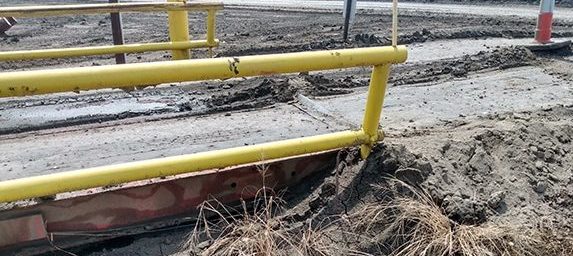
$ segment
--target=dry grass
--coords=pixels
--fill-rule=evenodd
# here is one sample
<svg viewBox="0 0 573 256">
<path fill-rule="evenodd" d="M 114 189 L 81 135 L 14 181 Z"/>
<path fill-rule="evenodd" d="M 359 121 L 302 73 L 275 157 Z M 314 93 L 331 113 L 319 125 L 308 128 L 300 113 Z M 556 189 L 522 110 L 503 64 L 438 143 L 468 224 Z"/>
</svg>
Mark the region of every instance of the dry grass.
<svg viewBox="0 0 573 256">
<path fill-rule="evenodd" d="M 317 256 L 338 255 L 333 245 L 326 242 L 322 229 L 315 229 L 309 224 L 292 228 L 287 226 L 286 222 L 277 217 L 278 213 L 282 211 L 282 203 L 280 199 L 271 196 L 269 197 L 261 197 L 253 203 L 255 207 L 249 211 L 248 203 L 243 202 L 242 213 L 238 215 L 232 214 L 232 210 L 218 203 L 206 202 L 201 207 L 200 222 L 195 228 L 185 246 L 186 251 L 190 251 L 192 255 L 217 255 L 226 256 L 267 255 L 302 255 Z M 205 240 L 210 242 L 205 248 L 198 248 Z M 215 218 L 216 222 L 208 221 Z"/>
<path fill-rule="evenodd" d="M 273 190 L 267 187 L 263 187 L 257 192 L 254 200 L 249 202 L 242 201 L 241 211 L 228 207 L 215 200 L 204 202 L 200 208 L 199 219 L 185 246 L 184 250 L 189 252 L 193 255 L 205 255 L 236 256 L 291 255 L 318 256 L 339 255 L 339 251 L 332 244 L 328 243 L 321 228 L 314 228 L 310 222 L 301 226 L 289 227 L 287 222 L 281 219 L 280 215 L 284 210 L 284 203 L 280 197 L 276 196 Z M 259 169 L 264 185 L 267 169 L 262 165 Z"/>
<path fill-rule="evenodd" d="M 262 188 L 251 203 L 243 202 L 239 209 L 226 207 L 216 200 L 205 202 L 200 209 L 199 220 L 184 249 L 192 255 L 239 256 L 281 256 L 285 255 L 317 256 L 340 255 L 370 255 L 356 250 L 354 248 L 378 248 L 376 255 L 409 256 L 492 256 L 573 255 L 573 241 L 567 236 L 559 236 L 558 228 L 551 227 L 535 228 L 521 228 L 508 225 L 496 225 L 489 223 L 478 225 L 464 225 L 451 220 L 426 192 L 412 187 L 398 180 L 393 180 L 396 184 L 408 192 L 385 203 L 366 204 L 350 215 L 338 216 L 338 220 L 325 225 L 314 225 L 310 222 L 290 224 L 280 216 L 284 211 L 284 202 L 268 188 Z M 337 229 L 346 234 L 359 239 L 360 246 L 336 242 L 329 237 L 329 233 Z"/>
<path fill-rule="evenodd" d="M 436 205 L 429 195 L 403 183 L 398 184 L 407 188 L 412 195 L 395 198 L 388 203 L 367 205 L 347 218 L 352 225 L 354 232 L 370 234 L 374 243 L 380 243 L 390 255 L 401 256 L 446 256 L 453 255 L 470 256 L 493 255 L 567 255 L 554 243 L 548 243 L 548 237 L 538 230 L 530 228 L 518 228 L 507 225 L 495 225 L 491 224 L 477 225 L 467 225 L 459 224 L 449 219 L 440 207 Z"/>
</svg>

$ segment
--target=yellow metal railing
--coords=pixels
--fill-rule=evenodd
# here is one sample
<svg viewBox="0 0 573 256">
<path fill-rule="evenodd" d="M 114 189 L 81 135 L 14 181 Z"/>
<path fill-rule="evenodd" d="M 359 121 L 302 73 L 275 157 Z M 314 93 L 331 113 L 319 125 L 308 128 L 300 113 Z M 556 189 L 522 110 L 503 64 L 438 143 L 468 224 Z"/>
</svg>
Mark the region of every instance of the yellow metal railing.
<svg viewBox="0 0 573 256">
<path fill-rule="evenodd" d="M 190 58 L 189 50 L 197 48 L 209 48 L 209 52 L 220 43 L 215 37 L 215 22 L 216 12 L 224 7 L 222 3 L 216 3 L 186 2 L 182 0 L 170 0 L 165 3 L 133 3 L 62 5 L 39 6 L 5 7 L 0 7 L 0 17 L 34 17 L 108 13 L 131 12 L 148 12 L 167 11 L 169 15 L 169 34 L 171 42 L 159 43 L 136 44 L 56 49 L 0 52 L 0 61 L 9 61 L 75 57 L 84 56 L 147 52 L 169 50 L 173 51 L 173 59 L 177 60 Z M 188 11 L 205 11 L 207 15 L 207 34 L 205 40 L 189 40 Z"/>
<path fill-rule="evenodd" d="M 203 59 L 119 65 L 2 73 L 0 77 L 0 97 L 20 96 L 70 91 L 74 91 L 188 81 L 219 79 L 346 68 L 366 66 L 373 66 L 362 129 L 355 131 L 346 131 L 329 134 L 241 147 L 123 164 L 72 171 L 0 182 L 0 202 L 5 202 L 52 195 L 59 193 L 148 179 L 153 178 L 257 162 L 353 146 L 361 145 L 362 157 L 367 157 L 374 143 L 382 139 L 383 135 L 378 128 L 391 63 L 403 63 L 407 57 L 407 49 L 403 46 L 379 47 L 251 56 L 226 58 Z"/>
</svg>

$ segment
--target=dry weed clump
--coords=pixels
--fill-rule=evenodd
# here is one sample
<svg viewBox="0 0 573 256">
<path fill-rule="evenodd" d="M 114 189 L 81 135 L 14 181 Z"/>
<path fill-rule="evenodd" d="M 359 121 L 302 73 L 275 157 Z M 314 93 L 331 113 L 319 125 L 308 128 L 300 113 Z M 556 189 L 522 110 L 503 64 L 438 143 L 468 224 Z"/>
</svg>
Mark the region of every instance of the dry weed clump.
<svg viewBox="0 0 573 256">
<path fill-rule="evenodd" d="M 251 203 L 242 202 L 241 211 L 224 206 L 218 201 L 205 202 L 201 207 L 199 219 L 185 246 L 185 251 L 189 251 L 191 255 L 218 255 L 222 256 L 265 255 L 303 255 L 316 256 L 339 255 L 338 251 L 334 250 L 335 246 L 326 242 L 322 228 L 314 229 L 311 224 L 295 227 L 289 227 L 287 223 L 279 218 L 279 214 L 284 210 L 282 199 L 270 195 L 263 189 L 257 199 Z"/>
<path fill-rule="evenodd" d="M 457 223 L 449 219 L 442 209 L 434 202 L 428 194 L 401 182 L 396 181 L 410 192 L 408 196 L 399 196 L 387 203 L 369 204 L 347 217 L 352 226 L 353 232 L 369 234 L 373 243 L 379 243 L 388 255 L 403 256 L 447 256 L 454 255 L 467 256 L 502 255 L 567 255 L 562 243 L 556 242 L 548 242 L 553 240 L 540 230 L 531 228 L 517 228 L 510 225 L 497 225 L 493 224 L 471 225 Z"/>
</svg>

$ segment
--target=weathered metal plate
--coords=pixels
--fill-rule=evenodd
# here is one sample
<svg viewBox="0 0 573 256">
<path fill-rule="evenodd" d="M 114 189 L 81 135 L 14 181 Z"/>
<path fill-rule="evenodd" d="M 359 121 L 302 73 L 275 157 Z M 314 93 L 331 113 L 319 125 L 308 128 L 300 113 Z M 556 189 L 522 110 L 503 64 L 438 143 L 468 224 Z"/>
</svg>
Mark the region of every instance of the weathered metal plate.
<svg viewBox="0 0 573 256">
<path fill-rule="evenodd" d="M 0 33 L 4 33 L 17 23 L 17 22 L 14 18 L 10 17 L 0 17 Z"/>
<path fill-rule="evenodd" d="M 209 199 L 216 199 L 223 203 L 232 203 L 242 200 L 253 199 L 255 195 L 263 186 L 272 188 L 277 191 L 297 183 L 314 173 L 333 170 L 336 162 L 337 150 L 267 162 L 263 165 L 257 164 L 207 171 L 159 180 L 128 184 L 123 187 L 110 190 L 97 189 L 68 194 L 67 198 L 43 202 L 32 206 L 0 212 L 0 219 L 7 219 L 34 213 L 42 213 L 47 230 L 55 245 L 62 248 L 108 239 L 114 236 L 110 236 L 99 239 L 89 236 L 82 238 L 81 234 L 107 233 L 120 234 L 135 234 L 145 232 L 140 227 L 160 223 L 169 223 L 176 219 L 191 218 L 197 215 L 197 206 Z M 52 249 L 47 243 L 36 248 L 20 247 L 16 240 L 11 244 L 10 252 L 17 252 L 21 255 L 31 255 Z M 66 236 L 66 234 L 76 234 L 73 236 Z M 1 249 L 0 255 L 4 255 Z"/>
<path fill-rule="evenodd" d="M 573 41 L 569 40 L 564 40 L 566 41 L 556 41 L 551 43 L 543 44 L 535 43 L 524 45 L 522 45 L 532 51 L 549 51 L 561 49 L 569 47 L 571 47 Z"/>
<path fill-rule="evenodd" d="M 32 215 L 19 217 L 8 219 L 0 220 L 0 248 L 5 247 L 16 244 L 23 244 L 34 241 L 41 240 L 46 240 L 48 235 L 45 226 L 43 217 L 39 214 Z"/>
</svg>

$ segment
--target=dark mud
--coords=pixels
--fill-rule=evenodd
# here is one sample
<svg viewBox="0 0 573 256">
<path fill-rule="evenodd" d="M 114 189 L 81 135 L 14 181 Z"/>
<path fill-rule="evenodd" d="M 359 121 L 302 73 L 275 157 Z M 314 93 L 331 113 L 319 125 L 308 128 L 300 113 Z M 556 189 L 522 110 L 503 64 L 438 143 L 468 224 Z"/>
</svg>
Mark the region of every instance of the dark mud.
<svg viewBox="0 0 573 256">
<path fill-rule="evenodd" d="M 396 72 L 389 80 L 395 85 L 399 85 L 432 82 L 443 81 L 466 76 L 471 73 L 496 69 L 500 70 L 517 67 L 535 64 L 536 56 L 527 49 L 520 47 L 504 47 L 488 51 L 483 51 L 473 55 L 466 55 L 457 59 L 446 59 L 434 62 L 411 65 L 408 64 L 395 68 Z"/>
<path fill-rule="evenodd" d="M 215 95 L 205 101 L 206 106 L 213 112 L 238 110 L 250 108 L 267 106 L 279 102 L 287 102 L 292 100 L 296 91 L 289 85 L 288 80 L 262 79 L 262 82 L 254 81 L 257 85 L 251 88 L 241 90 L 225 95 Z M 237 86 L 241 86 L 241 82 L 237 84 L 229 84 L 223 85 L 224 87 Z"/>
</svg>

